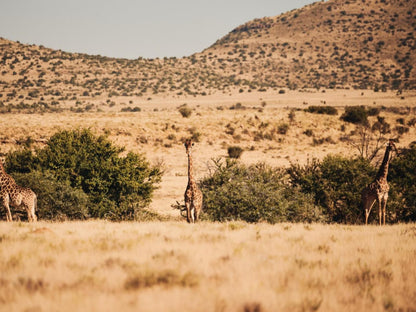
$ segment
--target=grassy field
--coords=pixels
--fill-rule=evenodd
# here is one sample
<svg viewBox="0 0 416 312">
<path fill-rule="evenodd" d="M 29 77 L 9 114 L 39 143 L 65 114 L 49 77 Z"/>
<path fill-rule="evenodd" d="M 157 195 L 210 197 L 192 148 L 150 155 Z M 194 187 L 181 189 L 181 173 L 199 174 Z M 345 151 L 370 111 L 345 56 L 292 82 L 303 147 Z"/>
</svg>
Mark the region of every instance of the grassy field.
<svg viewBox="0 0 416 312">
<path fill-rule="evenodd" d="M 182 222 L 114 223 L 98 221 L 57 223 L 40 222 L 36 224 L 22 223 L 0 223 L 0 311 L 274 311 L 416 311 L 416 228 L 415 224 L 378 227 L 308 224 L 290 224 L 200 223 L 192 226 Z"/>
</svg>

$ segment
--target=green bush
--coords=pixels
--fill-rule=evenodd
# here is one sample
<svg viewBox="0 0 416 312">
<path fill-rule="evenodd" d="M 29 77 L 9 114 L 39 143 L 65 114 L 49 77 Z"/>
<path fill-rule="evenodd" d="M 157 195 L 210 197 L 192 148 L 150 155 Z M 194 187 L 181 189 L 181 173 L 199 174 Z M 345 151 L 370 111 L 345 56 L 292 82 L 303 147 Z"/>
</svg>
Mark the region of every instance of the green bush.
<svg viewBox="0 0 416 312">
<path fill-rule="evenodd" d="M 142 155 L 129 152 L 124 158 L 119 156 L 123 149 L 113 146 L 107 138 L 103 136 L 95 137 L 89 129 L 70 131 L 62 131 L 57 133 L 50 138 L 45 148 L 38 150 L 34 153 L 27 149 L 11 153 L 6 156 L 6 168 L 11 173 L 27 173 L 38 171 L 47 174 L 52 174 L 59 183 L 66 184 L 74 189 L 83 191 L 88 196 L 89 206 L 88 216 L 98 218 L 123 219 L 133 219 L 137 209 L 147 206 L 150 202 L 155 186 L 161 179 L 161 168 L 151 166 Z"/>
<path fill-rule="evenodd" d="M 403 221 L 407 222 L 412 221 L 416 221 L 416 189 L 415 185 L 416 177 L 416 141 L 410 144 L 409 148 L 401 150 L 399 156 L 393 159 L 390 167 L 389 178 L 391 189 L 397 193 L 392 195 L 396 195 L 398 204 L 395 207 L 390 203 L 389 208 L 396 208 L 394 212 L 397 216 L 398 221 Z"/>
<path fill-rule="evenodd" d="M 381 109 L 378 107 L 371 107 L 373 108 L 368 108 L 367 112 L 368 116 L 378 116 L 380 113 Z"/>
<path fill-rule="evenodd" d="M 136 106 L 137 107 L 125 107 L 121 109 L 121 112 L 141 112 L 141 108 Z"/>
<path fill-rule="evenodd" d="M 178 109 L 180 114 L 182 115 L 182 117 L 186 118 L 190 117 L 192 113 L 192 109 L 185 104 L 186 105 L 183 105 Z"/>
<path fill-rule="evenodd" d="M 278 133 L 283 135 L 287 134 L 288 131 L 290 126 L 286 123 L 282 123 L 277 126 L 277 131 Z"/>
<path fill-rule="evenodd" d="M 309 107 L 305 109 L 305 112 L 320 114 L 335 115 L 339 114 L 338 113 L 338 111 L 335 107 L 329 106 L 309 106 Z"/>
<path fill-rule="evenodd" d="M 241 147 L 237 146 L 231 146 L 227 149 L 229 157 L 232 158 L 236 159 L 240 158 L 243 152 L 243 149 Z"/>
<path fill-rule="evenodd" d="M 341 120 L 355 124 L 366 125 L 368 124 L 368 112 L 364 106 L 350 106 L 345 108 L 345 112 L 340 116 Z"/>
<path fill-rule="evenodd" d="M 288 171 L 290 177 L 290 181 L 293 187 L 299 187 L 303 193 L 309 194 L 315 198 L 315 203 L 323 208 L 325 214 L 331 222 L 346 223 L 358 223 L 362 222 L 363 214 L 361 207 L 361 191 L 372 179 L 375 175 L 375 170 L 368 161 L 362 158 L 351 159 L 340 156 L 329 155 L 321 161 L 313 160 L 303 166 L 292 164 Z"/>
<path fill-rule="evenodd" d="M 204 197 L 204 212 L 207 219 L 214 221 L 223 221 L 240 220 L 248 222 L 259 222 L 263 221 L 271 223 L 288 221 L 295 222 L 308 222 L 321 221 L 325 219 L 320 210 L 313 202 L 312 196 L 301 193 L 299 188 L 288 187 L 284 182 L 284 170 L 274 169 L 263 164 L 248 166 L 243 165 L 234 160 L 228 159 L 224 162 L 219 160 L 214 161 L 214 170 L 211 175 L 202 180 L 201 187 Z"/>
</svg>

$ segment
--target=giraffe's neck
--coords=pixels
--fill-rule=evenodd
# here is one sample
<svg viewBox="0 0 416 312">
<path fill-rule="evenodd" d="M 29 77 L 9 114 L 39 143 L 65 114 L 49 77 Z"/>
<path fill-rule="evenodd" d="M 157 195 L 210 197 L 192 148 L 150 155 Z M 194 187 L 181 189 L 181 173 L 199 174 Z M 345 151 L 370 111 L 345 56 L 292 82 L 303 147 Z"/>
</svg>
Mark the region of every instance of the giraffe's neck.
<svg viewBox="0 0 416 312">
<path fill-rule="evenodd" d="M 7 173 L 6 173 L 2 163 L 1 162 L 0 160 L 0 182 L 4 182 L 2 181 L 8 176 Z"/>
<path fill-rule="evenodd" d="M 12 183 L 12 184 L 15 183 L 13 178 L 9 175 L 6 172 L 3 165 L 0 160 L 0 186 L 3 186 Z"/>
<path fill-rule="evenodd" d="M 193 162 L 192 157 L 190 152 L 188 155 L 188 184 L 195 184 L 195 182 L 193 172 Z"/>
<path fill-rule="evenodd" d="M 390 158 L 390 154 L 391 152 L 389 147 L 387 147 L 384 156 L 383 161 L 379 169 L 378 173 L 376 177 L 376 180 L 380 181 L 381 180 L 387 180 L 388 171 Z"/>
</svg>

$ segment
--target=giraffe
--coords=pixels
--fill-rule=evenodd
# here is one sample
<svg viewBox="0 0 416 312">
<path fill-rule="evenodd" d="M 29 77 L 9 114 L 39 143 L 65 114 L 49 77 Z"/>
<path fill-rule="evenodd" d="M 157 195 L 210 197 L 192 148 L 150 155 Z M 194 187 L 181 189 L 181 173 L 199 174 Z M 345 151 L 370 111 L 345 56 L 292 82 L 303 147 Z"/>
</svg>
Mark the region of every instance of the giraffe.
<svg viewBox="0 0 416 312">
<path fill-rule="evenodd" d="M 0 160 L 0 201 L 1 205 L 5 207 L 6 211 L 7 221 L 10 222 L 12 221 L 12 217 L 10 209 L 10 204 L 15 207 L 23 206 L 26 210 L 28 215 L 28 220 L 34 222 L 38 220 L 35 214 L 35 211 L 37 203 L 37 196 L 31 189 L 19 186 L 11 176 L 6 173 L 2 163 Z"/>
<path fill-rule="evenodd" d="M 202 209 L 203 195 L 196 182 L 193 175 L 193 164 L 191 151 L 194 144 L 191 139 L 187 139 L 184 144 L 188 158 L 188 184 L 184 195 L 187 214 L 187 223 L 193 223 L 198 220 L 200 213 Z"/>
<path fill-rule="evenodd" d="M 364 188 L 362 192 L 362 203 L 365 214 L 365 224 L 367 225 L 370 212 L 373 205 L 377 201 L 379 209 L 379 225 L 382 225 L 382 218 L 385 226 L 386 212 L 386 205 L 388 197 L 388 192 L 390 188 L 388 184 L 387 179 L 389 163 L 391 159 L 392 151 L 398 152 L 393 140 L 389 140 L 387 144 L 386 149 L 382 163 L 376 176 L 375 180 Z"/>
</svg>

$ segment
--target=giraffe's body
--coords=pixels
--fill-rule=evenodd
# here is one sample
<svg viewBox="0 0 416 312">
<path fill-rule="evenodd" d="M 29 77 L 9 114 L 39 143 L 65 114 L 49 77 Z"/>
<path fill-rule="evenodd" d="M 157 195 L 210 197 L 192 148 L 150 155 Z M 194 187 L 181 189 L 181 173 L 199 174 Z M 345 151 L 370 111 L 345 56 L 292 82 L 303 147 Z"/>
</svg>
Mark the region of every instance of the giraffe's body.
<svg viewBox="0 0 416 312">
<path fill-rule="evenodd" d="M 371 209 L 375 202 L 379 203 L 378 204 L 379 210 L 379 224 L 385 224 L 386 214 L 386 206 L 388 198 L 388 193 L 390 188 L 387 181 L 387 178 L 389 163 L 391 159 L 392 151 L 397 151 L 393 141 L 390 140 L 386 148 L 385 154 L 381 165 L 377 175 L 374 181 L 364 188 L 362 192 L 362 203 L 365 214 L 365 224 L 368 224 L 368 219 Z"/>
<path fill-rule="evenodd" d="M 37 198 L 35 193 L 31 189 L 19 186 L 16 183 L 12 177 L 6 173 L 2 164 L 0 160 L 0 203 L 6 210 L 7 221 L 10 222 L 12 221 L 12 217 L 10 209 L 10 205 L 17 208 L 18 207 L 23 206 L 27 212 L 29 221 L 37 221 L 37 218 L 35 214 L 35 211 L 37 203 Z"/>
<path fill-rule="evenodd" d="M 197 185 L 193 175 L 193 163 L 192 158 L 191 151 L 193 144 L 192 140 L 187 139 L 185 143 L 186 152 L 188 156 L 188 184 L 184 195 L 187 214 L 187 221 L 193 223 L 198 220 L 200 214 L 202 209 L 203 196 L 201 191 Z"/>
</svg>

